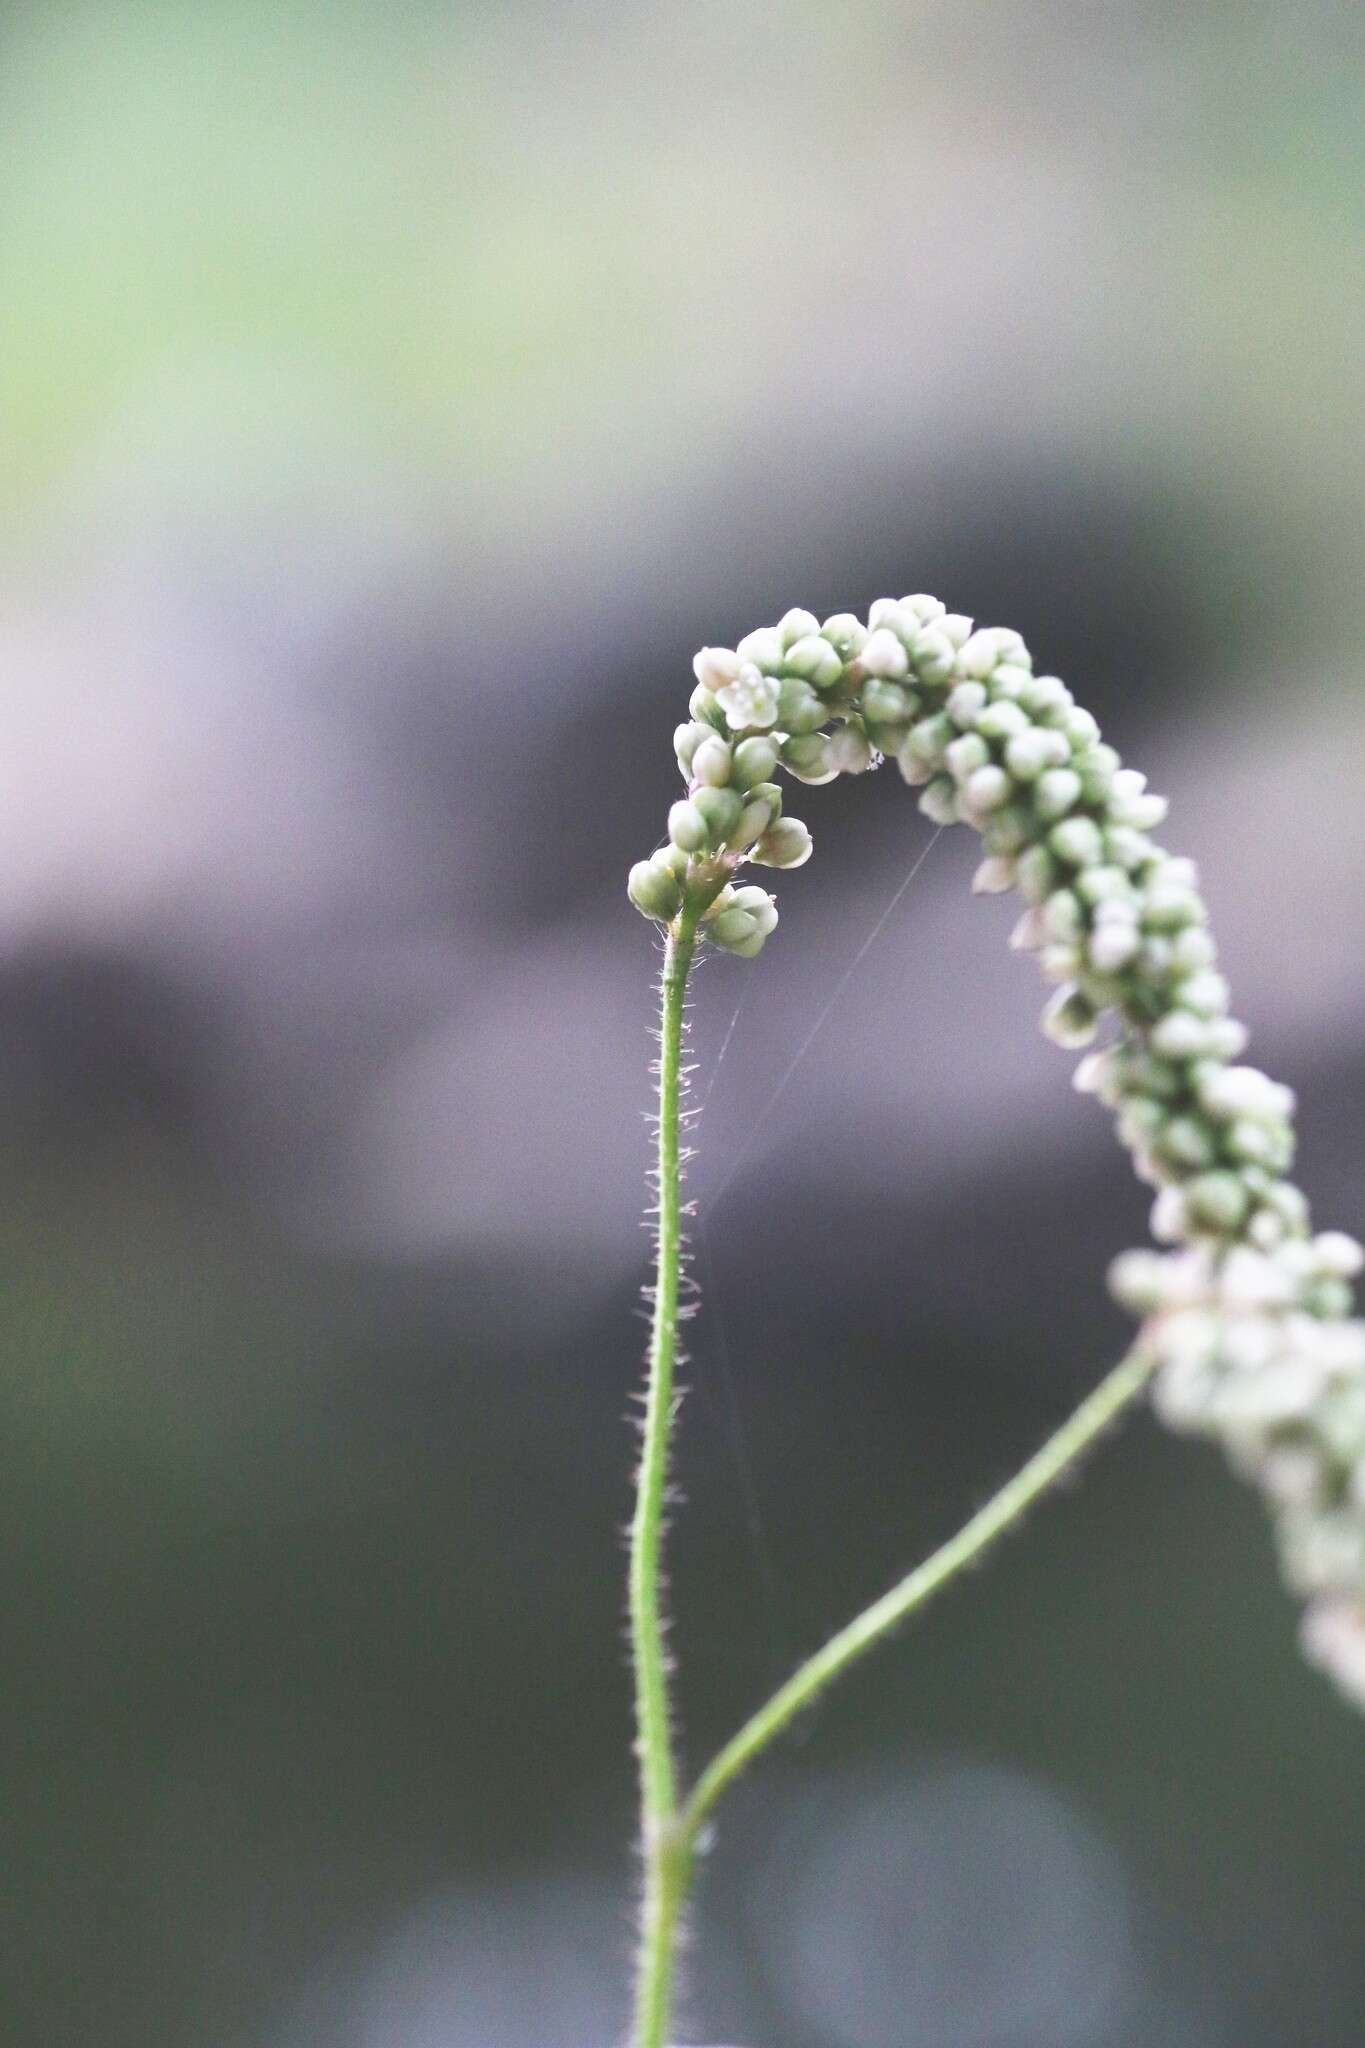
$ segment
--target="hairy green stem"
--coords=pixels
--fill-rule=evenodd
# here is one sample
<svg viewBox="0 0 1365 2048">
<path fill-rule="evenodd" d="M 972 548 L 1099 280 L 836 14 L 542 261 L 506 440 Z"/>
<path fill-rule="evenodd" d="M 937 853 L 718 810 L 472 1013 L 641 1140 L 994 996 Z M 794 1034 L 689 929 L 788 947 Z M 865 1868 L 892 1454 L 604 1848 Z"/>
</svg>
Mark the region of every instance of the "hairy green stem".
<svg viewBox="0 0 1365 2048">
<path fill-rule="evenodd" d="M 644 1893 L 636 1991 L 635 2048 L 667 2048 L 680 1920 L 689 1882 L 691 1851 L 679 1828 L 670 1711 L 668 1661 L 662 1603 L 662 1555 L 677 1346 L 682 1250 L 680 1115 L 685 997 L 696 941 L 697 910 L 686 905 L 669 931 L 662 976 L 658 1091 L 656 1268 L 642 1447 L 630 1544 L 629 1606 L 635 1687 Z"/>
<path fill-rule="evenodd" d="M 642 1452 L 631 1537 L 630 1608 L 636 1703 L 644 1892 L 637 1969 L 633 2048 L 668 2048 L 680 1937 L 700 1834 L 729 1786 L 824 1690 L 946 1585 L 978 1560 L 1071 1468 L 1142 1392 L 1154 1371 L 1151 1358 L 1136 1352 L 1113 1370 L 1010 1481 L 942 1547 L 845 1626 L 795 1672 L 716 1755 L 684 1802 L 679 1802 L 670 1709 L 668 1661 L 662 1603 L 662 1556 L 675 1376 L 682 1255 L 680 1112 L 685 998 L 697 938 L 697 911 L 689 905 L 669 929 L 661 987 L 656 1270 Z"/>
<path fill-rule="evenodd" d="M 684 1838 L 690 1847 L 728 1787 L 825 1689 L 960 1573 L 978 1561 L 1080 1458 L 1139 1395 L 1152 1375 L 1152 1361 L 1136 1352 L 1115 1368 L 1034 1456 L 955 1536 L 836 1634 L 792 1675 L 729 1741 L 703 1773 L 681 1812 Z"/>
</svg>

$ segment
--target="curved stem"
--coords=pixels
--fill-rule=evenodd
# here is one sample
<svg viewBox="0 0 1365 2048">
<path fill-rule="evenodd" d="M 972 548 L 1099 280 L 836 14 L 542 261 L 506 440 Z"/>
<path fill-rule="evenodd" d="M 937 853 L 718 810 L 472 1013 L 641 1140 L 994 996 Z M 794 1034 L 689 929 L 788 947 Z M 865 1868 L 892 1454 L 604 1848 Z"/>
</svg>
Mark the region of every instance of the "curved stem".
<svg viewBox="0 0 1365 2048">
<path fill-rule="evenodd" d="M 967 1567 L 977 1562 L 1076 1461 L 1140 1394 L 1152 1374 L 1153 1361 L 1136 1352 L 1112 1371 L 1027 1464 L 951 1539 L 827 1642 L 758 1710 L 706 1768 L 680 1815 L 683 1837 L 690 1849 L 723 1794 L 750 1764 L 829 1685 Z"/>
<path fill-rule="evenodd" d="M 658 1108 L 656 1267 L 642 1449 L 630 1543 L 629 1604 L 636 1705 L 644 1895 L 637 1976 L 635 2048 L 667 2048 L 679 1923 L 688 1885 L 690 1849 L 679 1828 L 662 1598 L 662 1555 L 676 1359 L 682 1243 L 679 1109 L 686 986 L 696 944 L 697 910 L 685 906 L 669 933 L 662 976 Z"/>
</svg>

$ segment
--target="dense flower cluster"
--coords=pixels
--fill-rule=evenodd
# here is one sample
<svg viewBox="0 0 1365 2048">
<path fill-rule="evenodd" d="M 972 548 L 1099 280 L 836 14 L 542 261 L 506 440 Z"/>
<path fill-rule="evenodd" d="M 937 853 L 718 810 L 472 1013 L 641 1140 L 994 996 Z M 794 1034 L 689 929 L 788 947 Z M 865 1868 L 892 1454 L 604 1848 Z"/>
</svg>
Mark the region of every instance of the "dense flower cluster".
<svg viewBox="0 0 1365 2048">
<path fill-rule="evenodd" d="M 1215 1436 L 1272 1505 L 1287 1580 L 1306 1600 L 1304 1650 L 1365 1706 L 1365 1322 L 1350 1320 L 1361 1247 L 1340 1233 L 1311 1234 L 1307 1201 L 1287 1177 L 1293 1159 L 1293 1094 L 1241 1060 L 1248 1032 L 1232 1017 L 1193 863 L 1169 855 L 1151 838 L 1167 807 L 1102 739 L 1097 723 L 1056 676 L 1037 676 L 1019 634 L 979 628 L 926 595 L 875 603 L 867 620 L 795 611 L 730 648 L 700 651 L 689 717 L 673 738 L 688 794 L 669 811 L 667 845 L 630 871 L 629 895 L 644 914 L 667 923 L 688 903 L 705 937 L 746 958 L 757 954 L 778 919 L 768 892 L 732 882 L 742 863 L 798 867 L 813 850 L 806 826 L 784 814 L 777 769 L 815 785 L 894 759 L 932 821 L 969 823 L 984 840 L 977 891 L 1017 890 L 1027 905 L 1011 943 L 1034 953 L 1054 988 L 1042 1025 L 1064 1047 L 1089 1046 L 1106 1018 L 1116 1025 L 1115 1041 L 1081 1061 L 1076 1084 L 1109 1104 L 1140 1176 L 1157 1190 L 1152 1232 L 1171 1252 L 1129 1252 L 1113 1268 L 1115 1294 L 1144 1319 L 1140 1344 L 1156 1364 L 1155 1407 L 1173 1428 Z"/>
</svg>

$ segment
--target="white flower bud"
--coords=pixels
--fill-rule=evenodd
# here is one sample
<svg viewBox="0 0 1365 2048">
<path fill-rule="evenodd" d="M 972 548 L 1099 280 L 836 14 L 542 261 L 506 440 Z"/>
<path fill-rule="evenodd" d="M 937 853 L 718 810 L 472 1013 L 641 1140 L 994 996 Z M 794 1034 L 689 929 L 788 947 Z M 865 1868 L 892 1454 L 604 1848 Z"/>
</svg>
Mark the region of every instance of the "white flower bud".
<svg viewBox="0 0 1365 2048">
<path fill-rule="evenodd" d="M 873 635 L 879 630 L 889 627 L 891 622 L 897 618 L 899 613 L 899 601 L 888 597 L 875 600 L 869 608 L 868 619 L 868 632 Z"/>
<path fill-rule="evenodd" d="M 1163 1058 L 1174 1060 L 1196 1059 L 1206 1055 L 1208 1048 L 1206 1023 L 1188 1011 L 1176 1010 L 1161 1018 L 1151 1032 L 1151 1046 Z"/>
<path fill-rule="evenodd" d="M 859 656 L 859 664 L 866 675 L 897 681 L 907 675 L 910 665 L 906 649 L 899 638 L 888 627 L 880 627 L 871 633 Z"/>
<path fill-rule="evenodd" d="M 1020 711 L 1020 715 L 1027 718 L 1027 714 L 1020 710 L 1019 701 L 1026 692 L 1033 679 L 1031 673 L 1027 668 L 1012 662 L 1007 661 L 997 665 L 990 678 L 990 688 L 994 698 L 1010 704 L 1011 708 Z"/>
<path fill-rule="evenodd" d="M 966 615 L 945 612 L 934 621 L 936 629 L 946 637 L 954 649 L 960 649 L 970 635 L 974 621 Z"/>
<path fill-rule="evenodd" d="M 977 894 L 997 894 L 1006 892 L 1014 886 L 1016 875 L 1015 861 L 1007 856 L 996 856 L 985 860 L 976 869 L 972 884 L 973 892 Z"/>
<path fill-rule="evenodd" d="M 1201 1106 L 1211 1115 L 1222 1119 L 1244 1118 L 1276 1124 L 1292 1118 L 1297 1103 L 1292 1090 L 1272 1080 L 1257 1068 L 1242 1066 L 1221 1069 L 1201 1078 L 1197 1088 Z"/>
<path fill-rule="evenodd" d="M 742 663 L 755 665 L 762 672 L 775 675 L 781 670 L 785 649 L 782 636 L 776 627 L 756 629 L 739 641 L 736 651 Z"/>
<path fill-rule="evenodd" d="M 1323 1274 L 1348 1280 L 1357 1277 L 1365 1266 L 1365 1252 L 1359 1242 L 1344 1232 L 1331 1231 L 1318 1234 L 1311 1244 L 1317 1271 Z"/>
<path fill-rule="evenodd" d="M 725 786 L 730 780 L 732 768 L 732 755 L 730 746 L 717 735 L 712 734 L 698 746 L 693 755 L 691 765 L 692 778 L 695 783 L 717 787 Z"/>
<path fill-rule="evenodd" d="M 1129 965 L 1138 951 L 1140 944 L 1136 929 L 1123 923 L 1111 921 L 1098 927 L 1091 936 L 1087 951 L 1092 966 L 1101 973 L 1118 973 Z"/>
<path fill-rule="evenodd" d="M 1179 1188 L 1166 1187 L 1158 1195 L 1151 1211 L 1151 1231 L 1159 1242 L 1180 1242 L 1187 1235 L 1188 1219 L 1184 1195 Z"/>
<path fill-rule="evenodd" d="M 1060 734 L 1044 728 L 1029 726 L 1009 737 L 1005 750 L 1005 765 L 1016 780 L 1023 783 L 1035 782 L 1047 769 L 1060 767 L 1067 759 L 1066 743 Z M 993 705 L 992 710 L 1003 711 L 1006 707 Z"/>
<path fill-rule="evenodd" d="M 1037 951 L 1048 943 L 1048 935 L 1045 918 L 1041 909 L 1034 907 L 1025 912 L 1018 920 L 1010 933 L 1009 944 L 1012 951 Z"/>
<path fill-rule="evenodd" d="M 800 866 L 809 859 L 813 850 L 813 843 L 808 829 L 800 820 L 784 817 L 776 822 L 757 844 L 752 858 L 759 864 L 786 869 Z"/>
<path fill-rule="evenodd" d="M 872 748 L 866 735 L 852 724 L 846 722 L 837 725 L 828 737 L 831 755 L 836 773 L 859 774 L 867 771 L 872 766 Z"/>
<path fill-rule="evenodd" d="M 740 655 L 734 650 L 717 647 L 704 647 L 693 657 L 693 670 L 698 683 L 714 694 L 736 679 L 743 664 Z"/>
<path fill-rule="evenodd" d="M 786 613 L 778 623 L 776 630 L 785 648 L 791 650 L 796 643 L 807 637 L 820 634 L 819 622 L 811 612 L 798 608 L 793 608 Z"/>
<path fill-rule="evenodd" d="M 766 937 L 775 929 L 778 922 L 778 912 L 776 904 L 771 894 L 757 885 L 746 885 L 733 891 L 734 904 L 754 917 L 758 930 Z"/>
</svg>

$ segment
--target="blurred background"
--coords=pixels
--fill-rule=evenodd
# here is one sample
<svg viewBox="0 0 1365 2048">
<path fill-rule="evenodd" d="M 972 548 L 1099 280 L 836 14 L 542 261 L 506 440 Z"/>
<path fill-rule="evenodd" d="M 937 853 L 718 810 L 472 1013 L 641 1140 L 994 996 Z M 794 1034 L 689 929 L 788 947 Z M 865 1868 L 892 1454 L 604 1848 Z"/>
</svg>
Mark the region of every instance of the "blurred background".
<svg viewBox="0 0 1365 2048">
<path fill-rule="evenodd" d="M 3 2040 L 41 2048 L 610 2048 L 623 2027 L 633 1880 L 620 1530 L 628 1511 L 655 948 L 622 885 L 661 828 L 692 651 L 803 605 L 824 612 L 919 588 L 1024 635 L 1175 801 L 1169 843 L 1198 857 L 1257 1060 L 1302 1092 L 1302 1178 L 1333 1225 L 1365 1226 L 1365 669 L 1361 591 L 1365 31 L 1354 5 L 1081 1 L 455 7 L 416 0 L 8 0 L 0 20 L 0 1232 Z M 1216 1461 L 1137 1422 L 996 1561 L 851 1682 L 735 1800 L 708 1861 L 683 2039 L 783 2048 L 1357 2048 L 1361 2031 L 1362 1724 L 1299 1660 L 1259 1509 Z M 692 1187 L 704 1207 L 672 1586 L 689 1752 L 696 1762 L 805 1650 L 956 1525 L 1120 1353 L 1103 1267 L 1145 1231 L 1145 1206 L 1100 1116 L 1034 1029 L 1039 986 L 1003 945 L 1010 908 L 966 901 L 973 847 L 944 838 L 848 981 L 845 972 L 930 836 L 894 775 L 803 796 L 820 858 L 779 883 L 783 929 L 758 966 L 717 958 L 698 977 L 694 1034 L 709 1093 Z M 777 1109 L 767 1099 L 835 996 Z"/>
</svg>

